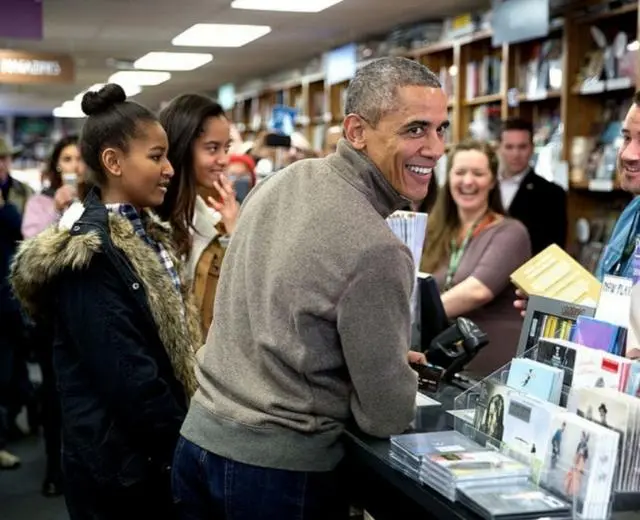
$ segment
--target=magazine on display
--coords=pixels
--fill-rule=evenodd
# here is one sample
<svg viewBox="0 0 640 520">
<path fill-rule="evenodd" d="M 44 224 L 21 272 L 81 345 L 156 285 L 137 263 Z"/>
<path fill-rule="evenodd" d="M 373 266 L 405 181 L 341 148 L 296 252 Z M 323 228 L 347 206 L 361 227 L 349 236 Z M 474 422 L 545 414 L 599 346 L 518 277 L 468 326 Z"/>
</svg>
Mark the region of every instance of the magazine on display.
<svg viewBox="0 0 640 520">
<path fill-rule="evenodd" d="M 637 470 L 639 461 L 638 451 L 640 410 L 640 400 L 614 390 L 602 388 L 581 388 L 573 391 L 570 403 L 569 410 L 586 419 L 619 433 L 620 439 L 618 450 L 618 465 L 614 485 L 615 491 L 630 492 L 640 492 L 640 481 Z"/>
<path fill-rule="evenodd" d="M 593 520 L 606 520 L 608 516 L 609 506 L 616 467 L 619 438 L 619 433 L 593 423 L 570 412 L 555 414 L 551 423 L 550 449 L 546 458 L 541 483 L 544 487 L 560 494 L 570 501 L 575 501 L 576 511 L 580 516 Z"/>
</svg>

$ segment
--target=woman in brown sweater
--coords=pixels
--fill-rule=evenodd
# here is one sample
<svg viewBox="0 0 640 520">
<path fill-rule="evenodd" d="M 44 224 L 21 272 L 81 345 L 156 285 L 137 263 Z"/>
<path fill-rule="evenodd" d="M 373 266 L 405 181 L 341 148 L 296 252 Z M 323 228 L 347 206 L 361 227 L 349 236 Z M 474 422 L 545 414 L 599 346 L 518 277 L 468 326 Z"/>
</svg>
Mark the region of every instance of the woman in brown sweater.
<svg viewBox="0 0 640 520">
<path fill-rule="evenodd" d="M 439 285 L 445 310 L 449 318 L 464 316 L 472 320 L 489 335 L 490 343 L 467 368 L 476 376 L 486 376 L 508 362 L 515 354 L 521 326 L 521 317 L 512 308 L 512 290 L 510 286 L 510 274 L 531 257 L 531 244 L 526 228 L 517 221 L 506 217 L 501 202 L 497 175 L 498 161 L 494 151 L 488 144 L 474 141 L 466 141 L 453 147 L 449 156 L 449 170 L 446 182 L 438 197 L 429 222 L 426 242 L 420 270 L 433 274 Z"/>
</svg>

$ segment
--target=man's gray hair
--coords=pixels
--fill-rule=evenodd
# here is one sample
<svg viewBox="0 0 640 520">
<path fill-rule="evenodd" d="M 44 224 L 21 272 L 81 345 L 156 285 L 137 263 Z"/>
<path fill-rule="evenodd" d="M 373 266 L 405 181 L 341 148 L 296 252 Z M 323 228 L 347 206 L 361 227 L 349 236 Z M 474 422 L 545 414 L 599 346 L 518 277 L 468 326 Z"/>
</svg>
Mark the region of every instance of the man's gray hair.
<svg viewBox="0 0 640 520">
<path fill-rule="evenodd" d="M 378 59 L 366 65 L 357 71 L 348 88 L 345 106 L 345 115 L 354 114 L 358 115 L 370 124 L 376 126 L 384 114 L 395 107 L 397 95 L 397 89 L 407 86 L 420 86 L 436 88 L 441 88 L 441 83 L 437 75 L 433 73 L 430 69 L 416 61 L 399 57 L 392 57 Z"/>
</svg>

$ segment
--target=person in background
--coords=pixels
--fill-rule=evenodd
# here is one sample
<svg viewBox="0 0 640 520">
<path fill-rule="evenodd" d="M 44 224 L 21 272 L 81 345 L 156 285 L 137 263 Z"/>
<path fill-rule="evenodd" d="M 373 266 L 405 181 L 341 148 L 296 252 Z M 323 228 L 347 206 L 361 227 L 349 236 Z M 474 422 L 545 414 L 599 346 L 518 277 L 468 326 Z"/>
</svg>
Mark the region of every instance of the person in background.
<svg viewBox="0 0 640 520">
<path fill-rule="evenodd" d="M 12 158 L 19 153 L 19 149 L 11 148 L 5 139 L 0 137 L 0 192 L 5 202 L 10 202 L 19 212 L 22 216 L 28 199 L 33 194 L 33 190 L 25 184 L 18 181 L 10 175 L 12 164 Z"/>
<path fill-rule="evenodd" d="M 16 424 L 17 415 L 29 399 L 30 390 L 26 362 L 26 328 L 19 306 L 14 298 L 8 281 L 9 267 L 18 243 L 23 238 L 21 233 L 22 217 L 26 203 L 33 192 L 27 185 L 20 182 L 11 176 L 12 158 L 20 151 L 10 147 L 5 139 L 0 138 L 0 469 L 13 469 L 20 465 L 20 459 L 6 450 L 7 441 L 23 435 Z"/>
<path fill-rule="evenodd" d="M 595 272 L 596 277 L 601 283 L 606 275 L 613 275 L 628 278 L 634 278 L 634 253 L 637 245 L 640 240 L 640 91 L 635 93 L 632 104 L 625 117 L 622 128 L 623 143 L 618 152 L 618 176 L 621 188 L 634 196 L 632 200 L 623 211 L 618 219 L 607 244 L 604 249 Z M 514 305 L 524 317 L 528 298 L 522 291 L 517 290 Z M 631 313 L 640 313 L 639 300 L 632 296 Z M 632 349 L 626 352 L 627 357 L 636 358 L 640 357 L 640 350 Z"/>
<path fill-rule="evenodd" d="M 77 136 L 68 136 L 60 140 L 55 144 L 42 177 L 44 188 L 42 193 L 31 196 L 27 202 L 22 223 L 22 234 L 25 239 L 31 238 L 58 221 L 63 212 L 76 200 L 84 198 L 84 181 L 85 169 L 77 143 Z M 53 369 L 53 355 L 52 346 L 53 331 L 44 323 L 36 323 L 31 329 L 31 343 L 36 353 L 42 374 L 42 383 L 39 390 L 47 461 L 42 491 L 43 496 L 53 497 L 62 494 L 62 478 L 60 464 L 61 454 L 59 397 L 56 389 L 55 376 Z M 70 177 L 72 181 L 65 183 L 64 177 Z"/>
<path fill-rule="evenodd" d="M 335 153 L 337 149 L 337 145 L 339 141 L 342 136 L 342 128 L 339 126 L 332 126 L 327 129 L 325 133 L 324 144 L 324 148 L 323 152 L 325 156 L 331 153 Z"/>
<path fill-rule="evenodd" d="M 158 210 L 159 215 L 172 225 L 175 245 L 180 256 L 185 259 L 185 279 L 192 291 L 199 311 L 203 333 L 208 332 L 213 316 L 214 301 L 222 263 L 230 236 L 234 231 L 239 211 L 239 204 L 232 184 L 225 175 L 229 162 L 230 124 L 221 106 L 210 98 L 196 94 L 185 94 L 171 101 L 162 111 L 159 117 L 169 139 L 169 159 L 176 172 L 163 203 Z"/>
<path fill-rule="evenodd" d="M 412 201 L 425 199 L 435 164 L 443 153 L 447 118 L 447 98 L 436 75 L 419 63 L 403 58 L 384 58 L 359 69 L 347 90 L 345 136 L 335 153 L 323 159 L 299 161 L 257 185 L 245 201 L 223 265 L 216 301 L 214 323 L 198 356 L 197 376 L 200 386 L 191 404 L 174 460 L 173 481 L 175 497 L 182 519 L 248 519 L 257 517 L 284 520 L 347 519 L 349 510 L 341 461 L 344 453 L 341 434 L 352 419 L 364 432 L 381 438 L 404 432 L 414 418 L 418 377 L 407 361 L 424 362 L 424 355 L 410 352 L 411 293 L 415 284 L 415 268 L 410 250 L 396 238 L 384 218 Z"/>
<path fill-rule="evenodd" d="M 196 313 L 183 296 L 183 285 L 178 275 L 180 267 L 173 250 L 170 229 L 148 209 L 161 205 L 174 172 L 167 158 L 168 140 L 154 113 L 127 99 L 122 87 L 110 83 L 97 92 L 84 93 L 81 107 L 87 116 L 80 140 L 81 157 L 90 169 L 95 186 L 81 205 L 72 205 L 57 225 L 22 243 L 13 263 L 11 279 L 16 296 L 34 321 L 45 319 L 53 323 L 54 364 L 61 403 L 63 451 L 64 493 L 71 520 L 171 519 L 172 515 L 169 468 L 189 399 L 197 385 L 193 371 L 195 346 L 201 341 Z"/>
<path fill-rule="evenodd" d="M 500 191 L 502 203 L 508 215 L 522 222 L 528 230 L 531 241 L 531 249 L 534 256 L 553 243 L 565 249 L 567 236 L 567 199 L 565 191 L 559 186 L 537 175 L 530 164 L 533 153 L 533 128 L 530 122 L 520 119 L 510 119 L 504 122 L 500 135 L 499 153 L 501 162 L 500 181 Z"/>
<path fill-rule="evenodd" d="M 512 299 L 510 288 L 510 274 L 531 257 L 531 246 L 527 230 L 519 221 L 506 217 L 502 206 L 498 177 L 498 159 L 489 144 L 473 141 L 466 141 L 453 146 L 449 156 L 449 170 L 446 181 L 429 219 L 427 236 L 421 264 L 421 271 L 432 273 L 441 291 L 443 305 L 448 318 L 468 317 L 487 333 L 491 343 L 466 367 L 470 372 L 484 377 L 507 363 L 515 354 L 522 321 L 510 311 Z"/>
<path fill-rule="evenodd" d="M 43 189 L 41 193 L 32 196 L 28 199 L 25 209 L 22 225 L 22 233 L 25 239 L 33 237 L 58 220 L 62 214 L 75 200 L 84 198 L 85 193 L 83 187 L 85 172 L 85 167 L 78 148 L 76 136 L 68 136 L 60 140 L 55 144 L 42 176 L 43 182 Z"/>
<path fill-rule="evenodd" d="M 14 419 L 14 409 L 16 401 L 16 376 L 20 375 L 20 371 L 17 365 L 20 358 L 19 353 L 22 348 L 22 318 L 20 308 L 12 293 L 8 279 L 10 262 L 15 253 L 18 243 L 22 238 L 20 230 L 21 224 L 21 216 L 17 207 L 12 203 L 8 202 L 0 189 L 0 368 L 0 469 L 14 469 L 20 465 L 20 459 L 6 449 L 11 436 L 11 429 Z"/>
<path fill-rule="evenodd" d="M 232 183 L 236 194 L 236 198 L 241 205 L 249 193 L 255 186 L 257 182 L 255 171 L 255 163 L 251 156 L 245 154 L 243 155 L 230 155 L 227 170 L 227 176 Z"/>
<path fill-rule="evenodd" d="M 312 158 L 317 158 L 317 155 L 312 148 L 308 140 L 299 132 L 293 132 L 290 137 L 291 141 L 291 145 L 284 158 L 284 165 L 287 166 L 292 164 L 297 161 Z"/>
</svg>

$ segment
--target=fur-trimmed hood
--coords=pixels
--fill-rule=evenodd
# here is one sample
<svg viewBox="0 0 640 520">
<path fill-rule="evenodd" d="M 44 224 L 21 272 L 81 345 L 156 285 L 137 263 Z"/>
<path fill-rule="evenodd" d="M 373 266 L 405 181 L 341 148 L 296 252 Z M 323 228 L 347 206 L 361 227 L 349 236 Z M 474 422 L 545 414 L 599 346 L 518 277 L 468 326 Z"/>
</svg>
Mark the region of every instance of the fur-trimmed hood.
<svg viewBox="0 0 640 520">
<path fill-rule="evenodd" d="M 10 279 L 16 296 L 27 313 L 34 317 L 41 315 L 50 307 L 47 290 L 55 279 L 65 271 L 87 269 L 94 255 L 104 249 L 104 240 L 110 240 L 116 248 L 123 252 L 145 290 L 146 299 L 158 331 L 159 336 L 171 361 L 176 376 L 183 384 L 190 396 L 196 389 L 194 352 L 202 344 L 197 312 L 190 302 L 188 287 L 183 286 L 183 299 L 177 292 L 158 257 L 136 234 L 131 223 L 126 218 L 116 214 L 107 214 L 106 209 L 94 195 L 86 207 L 78 203 L 69 208 L 57 226 L 52 226 L 35 237 L 23 242 L 13 260 Z M 178 260 L 172 252 L 170 227 L 150 211 L 145 211 L 144 219 L 146 231 L 151 238 L 161 243 L 170 254 L 179 273 L 180 269 Z M 79 224 L 87 222 L 91 224 L 87 231 L 79 232 Z M 186 321 L 180 310 L 183 306 L 186 310 Z"/>
</svg>

